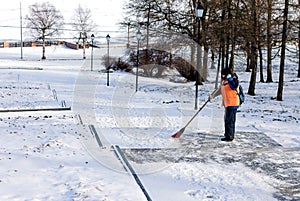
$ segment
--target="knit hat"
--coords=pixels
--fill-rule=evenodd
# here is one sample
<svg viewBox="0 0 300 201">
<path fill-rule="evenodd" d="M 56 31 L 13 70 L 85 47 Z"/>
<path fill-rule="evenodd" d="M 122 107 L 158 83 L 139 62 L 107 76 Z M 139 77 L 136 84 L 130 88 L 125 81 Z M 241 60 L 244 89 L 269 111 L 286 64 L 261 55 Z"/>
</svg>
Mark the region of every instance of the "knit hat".
<svg viewBox="0 0 300 201">
<path fill-rule="evenodd" d="M 231 70 L 229 68 L 225 68 L 221 70 L 221 75 L 223 75 L 228 76 L 226 75 L 231 74 Z"/>
</svg>

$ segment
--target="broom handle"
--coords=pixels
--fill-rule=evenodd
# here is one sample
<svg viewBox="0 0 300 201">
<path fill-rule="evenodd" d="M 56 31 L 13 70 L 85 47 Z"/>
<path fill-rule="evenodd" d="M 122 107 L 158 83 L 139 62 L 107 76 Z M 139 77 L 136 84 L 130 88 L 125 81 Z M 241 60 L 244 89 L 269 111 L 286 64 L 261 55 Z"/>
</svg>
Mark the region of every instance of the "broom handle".
<svg viewBox="0 0 300 201">
<path fill-rule="evenodd" d="M 188 122 L 184 127 L 185 128 L 188 126 L 199 113 L 206 105 L 210 100 L 208 99 L 201 107 L 195 114 Z"/>
<path fill-rule="evenodd" d="M 208 99 L 195 114 L 188 122 L 184 127 L 184 130 L 193 120 L 200 112 L 207 104 L 210 100 L 210 98 L 208 98 Z M 220 87 L 214 91 L 211 95 L 215 95 L 218 91 L 219 89 L 220 91 Z"/>
</svg>

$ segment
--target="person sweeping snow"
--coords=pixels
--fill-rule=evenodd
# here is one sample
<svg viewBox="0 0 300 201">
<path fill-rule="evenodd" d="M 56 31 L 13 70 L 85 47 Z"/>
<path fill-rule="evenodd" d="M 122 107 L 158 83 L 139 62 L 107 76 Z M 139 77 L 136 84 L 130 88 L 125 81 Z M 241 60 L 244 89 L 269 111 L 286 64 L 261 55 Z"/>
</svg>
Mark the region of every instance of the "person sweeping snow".
<svg viewBox="0 0 300 201">
<path fill-rule="evenodd" d="M 221 94 L 222 96 L 222 105 L 224 106 L 225 110 L 224 120 L 225 130 L 224 137 L 221 138 L 221 141 L 225 141 L 229 142 L 233 140 L 235 136 L 235 130 L 236 116 L 237 110 L 241 103 L 238 95 L 239 91 L 239 82 L 238 77 L 235 73 L 231 74 L 233 73 L 229 69 L 225 68 L 227 69 L 222 69 L 221 74 L 222 81 L 221 85 L 216 93 L 214 93 L 208 98 L 211 100 L 215 98 L 217 96 Z"/>
<path fill-rule="evenodd" d="M 233 75 L 229 69 L 223 69 L 221 72 L 222 82 L 221 86 L 217 89 L 209 96 L 207 101 L 203 104 L 193 117 L 189 120 L 187 124 L 177 132 L 171 136 L 174 138 L 180 138 L 186 128 L 207 104 L 209 102 L 217 96 L 221 94 L 222 96 L 222 104 L 225 108 L 225 115 L 224 119 L 225 123 L 225 133 L 223 138 L 220 139 L 223 141 L 232 141 L 234 138 L 235 131 L 236 113 L 239 106 L 240 105 L 241 105 L 244 100 L 244 94 L 242 93 L 242 89 L 240 85 L 239 87 L 239 82 L 238 77 L 235 72 Z"/>
</svg>

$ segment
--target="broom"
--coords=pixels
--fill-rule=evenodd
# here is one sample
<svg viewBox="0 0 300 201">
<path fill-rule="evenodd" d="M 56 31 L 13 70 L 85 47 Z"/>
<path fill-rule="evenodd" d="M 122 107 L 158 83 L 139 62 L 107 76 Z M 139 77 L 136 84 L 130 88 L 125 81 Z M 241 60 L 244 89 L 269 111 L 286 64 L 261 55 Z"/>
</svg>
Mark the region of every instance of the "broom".
<svg viewBox="0 0 300 201">
<path fill-rule="evenodd" d="M 174 138 L 180 138 L 180 137 L 183 133 L 186 128 L 193 120 L 200 112 L 207 104 L 209 101 L 210 103 L 211 98 L 210 100 L 211 95 L 213 98 L 218 91 L 219 91 L 220 87 L 214 91 L 210 96 L 206 102 L 202 105 L 192 118 L 188 121 L 186 125 L 177 132 L 171 136 Z"/>
</svg>

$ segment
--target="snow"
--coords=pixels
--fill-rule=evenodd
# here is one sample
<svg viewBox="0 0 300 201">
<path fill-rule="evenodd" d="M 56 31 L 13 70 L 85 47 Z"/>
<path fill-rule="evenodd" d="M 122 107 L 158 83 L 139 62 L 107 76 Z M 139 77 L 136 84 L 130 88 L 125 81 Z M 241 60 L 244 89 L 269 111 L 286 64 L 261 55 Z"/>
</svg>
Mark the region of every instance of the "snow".
<svg viewBox="0 0 300 201">
<path fill-rule="evenodd" d="M 223 110 L 220 97 L 209 103 L 185 131 L 181 139 L 173 139 L 169 137 L 176 132 L 195 114 L 194 105 L 194 83 L 171 83 L 168 78 L 156 79 L 139 76 L 138 92 L 134 92 L 136 75 L 122 72 L 109 73 L 110 85 L 106 86 L 107 76 L 99 58 L 106 53 L 106 49 L 95 49 L 94 71 L 90 70 L 90 58 L 82 60 L 82 51 L 66 49 L 62 46 L 46 48 L 47 60 L 40 60 L 42 50 L 38 47 L 24 48 L 24 59 L 20 60 L 20 48 L 0 49 L 0 109 L 1 113 L 0 120 L 0 200 L 146 200 L 145 196 L 121 158 L 117 154 L 114 148 L 117 144 L 121 148 L 152 200 L 186 200 L 288 200 L 300 198 L 299 188 L 300 168 L 299 154 L 300 142 L 299 122 L 300 118 L 299 99 L 300 78 L 296 78 L 297 65 L 292 63 L 286 71 L 283 102 L 279 102 L 270 98 L 276 96 L 278 69 L 274 68 L 274 83 L 256 83 L 256 96 L 246 96 L 246 101 L 239 110 L 237 115 L 236 138 L 232 143 L 219 142 L 218 138 L 223 132 Z M 215 70 L 210 70 L 210 81 L 199 87 L 199 106 L 204 103 L 209 94 L 213 91 Z M 238 73 L 246 93 L 250 74 L 239 69 Z M 61 108 L 63 100 L 71 110 L 51 111 L 42 109 Z M 110 51 L 113 56 L 121 56 L 123 50 L 115 48 Z M 32 109 L 32 111 L 16 112 L 6 112 L 10 109 Z M 87 49 L 87 57 L 91 53 Z"/>
</svg>

